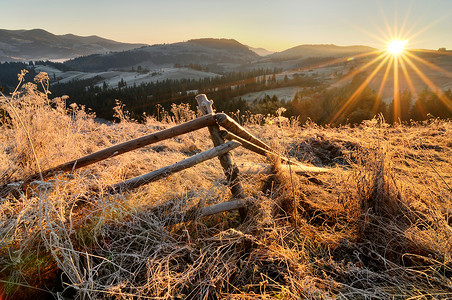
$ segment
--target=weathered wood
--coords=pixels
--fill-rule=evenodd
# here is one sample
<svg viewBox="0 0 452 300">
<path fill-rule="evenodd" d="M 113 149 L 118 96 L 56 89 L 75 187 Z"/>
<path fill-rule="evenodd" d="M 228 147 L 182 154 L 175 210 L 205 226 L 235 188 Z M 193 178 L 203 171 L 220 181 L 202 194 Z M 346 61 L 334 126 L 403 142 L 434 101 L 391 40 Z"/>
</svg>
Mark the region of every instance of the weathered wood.
<svg viewBox="0 0 452 300">
<path fill-rule="evenodd" d="M 212 115 L 206 115 L 201 117 L 179 125 L 166 129 L 113 146 L 93 153 L 83 157 L 60 165 L 42 172 L 42 176 L 46 178 L 60 172 L 65 172 L 74 170 L 106 159 L 112 157 L 134 150 L 138 148 L 158 142 L 183 134 L 193 131 L 215 124 L 215 121 Z M 24 187 L 32 181 L 40 178 L 39 172 L 30 176 L 25 180 Z"/>
<path fill-rule="evenodd" d="M 247 130 L 237 123 L 231 118 L 225 114 L 223 113 L 217 113 L 214 117 L 218 124 L 239 137 L 245 140 L 250 142 L 255 145 L 266 150 L 271 151 L 272 151 L 272 148 L 263 142 L 247 131 Z"/>
<path fill-rule="evenodd" d="M 128 190 L 133 189 L 168 176 L 172 174 L 188 168 L 200 163 L 218 156 L 223 155 L 231 150 L 236 148 L 240 146 L 241 144 L 235 141 L 231 141 L 206 151 L 200 153 L 171 165 L 167 166 L 151 172 L 125 181 L 114 185 L 106 190 L 110 193 L 124 192 Z"/>
<path fill-rule="evenodd" d="M 222 166 L 233 196 L 235 198 L 245 198 L 245 194 L 239 180 L 238 175 L 238 167 L 234 164 L 232 156 L 228 152 L 226 154 L 219 156 L 219 161 Z M 200 94 L 195 97 L 198 103 L 199 107 L 204 114 L 213 114 L 212 105 L 213 101 L 208 99 L 205 94 Z M 218 125 L 214 124 L 209 126 L 208 127 L 214 146 L 218 146 L 225 143 L 224 139 L 220 136 L 219 132 L 220 130 Z M 245 208 L 241 208 L 238 210 L 243 221 L 246 218 L 247 212 Z"/>
<path fill-rule="evenodd" d="M 290 165 L 280 165 L 279 168 L 287 172 L 291 171 L 298 175 L 307 175 L 315 173 L 323 173 L 331 171 L 326 168 L 317 167 L 313 166 L 309 166 L 301 164 L 297 164 L 289 166 Z M 273 172 L 273 168 L 270 164 L 256 163 L 252 163 L 246 162 L 238 165 L 241 174 L 270 174 Z"/>
<path fill-rule="evenodd" d="M 312 166 L 306 165 L 299 162 L 293 159 L 290 159 L 259 147 L 227 131 L 223 130 L 219 134 L 224 138 L 228 140 L 235 140 L 241 143 L 243 147 L 249 150 L 266 157 L 277 154 L 282 163 L 290 164 L 293 171 L 299 175 L 310 173 L 318 173 L 329 172 L 330 169 Z M 281 168 L 289 170 L 288 165 L 281 165 Z M 257 164 L 248 163 L 251 169 L 253 164 L 258 169 Z M 239 168 L 240 172 L 242 172 L 241 166 L 245 165 L 243 163 Z M 264 165 L 269 167 L 271 165 L 265 164 L 259 164 Z"/>
<path fill-rule="evenodd" d="M 203 114 L 214 114 L 214 111 L 212 106 L 213 104 L 213 100 L 208 100 L 207 96 L 204 94 L 200 94 L 195 97 L 198 103 L 198 105 Z"/>
<path fill-rule="evenodd" d="M 235 140 L 241 143 L 243 147 L 260 155 L 268 157 L 274 155 L 278 155 L 281 161 L 281 162 L 289 164 L 297 164 L 297 162 L 289 159 L 273 152 L 260 147 L 246 140 L 227 131 L 221 129 L 220 134 L 224 139 L 229 140 Z"/>
<path fill-rule="evenodd" d="M 151 212 L 155 214 L 159 218 L 165 220 L 165 225 L 168 226 L 178 224 L 182 222 L 186 222 L 198 219 L 202 217 L 208 216 L 228 211 L 235 210 L 245 209 L 250 199 L 231 199 L 230 201 L 224 202 L 219 203 L 204 207 L 193 207 L 185 211 L 174 211 L 171 205 L 167 203 L 151 208 Z"/>
<path fill-rule="evenodd" d="M 232 200 L 225 202 L 220 203 L 213 205 L 208 206 L 201 208 L 200 216 L 202 217 L 211 215 L 223 212 L 228 211 L 239 209 L 244 209 L 246 208 L 247 200 L 243 199 L 234 199 L 236 200 Z"/>
</svg>

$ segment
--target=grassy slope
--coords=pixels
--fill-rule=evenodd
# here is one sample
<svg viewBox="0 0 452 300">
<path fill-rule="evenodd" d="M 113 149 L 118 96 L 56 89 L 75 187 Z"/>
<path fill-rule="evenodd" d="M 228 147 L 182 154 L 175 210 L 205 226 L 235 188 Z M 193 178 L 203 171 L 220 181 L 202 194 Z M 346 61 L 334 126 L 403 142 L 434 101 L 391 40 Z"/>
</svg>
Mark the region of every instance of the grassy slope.
<svg viewBox="0 0 452 300">
<path fill-rule="evenodd" d="M 31 189 L 15 198 L 3 188 L 0 192 L 0 292 L 18 299 L 46 297 L 44 290 L 60 291 L 64 297 L 130 299 L 138 296 L 165 299 L 272 299 L 325 298 L 334 297 L 363 299 L 425 297 L 452 298 L 452 238 L 450 214 L 452 210 L 451 186 L 452 124 L 447 121 L 435 120 L 409 127 L 404 125 L 389 126 L 380 120 L 367 121 L 358 127 L 326 128 L 308 124 L 303 127 L 288 125 L 256 125 L 259 115 L 245 121 L 248 129 L 280 151 L 301 161 L 331 168 L 331 173 L 316 175 L 316 180 L 280 172 L 275 162 L 275 174 L 242 177 L 246 193 L 255 199 L 250 206 L 249 219 L 241 225 L 237 212 L 229 212 L 175 225 L 167 225 L 183 219 L 185 209 L 226 201 L 230 196 L 217 160 L 212 160 L 129 193 L 117 195 L 100 195 L 99 191 L 111 184 L 164 166 L 211 147 L 207 130 L 202 130 L 122 155 L 74 172 L 73 176 L 57 175 L 50 190 Z M 123 141 L 174 125 L 167 117 L 163 123 L 149 117 L 147 124 L 136 124 L 123 116 L 121 122 L 110 126 L 98 124 L 78 107 L 65 108 L 64 99 L 54 99 L 52 104 L 36 90 L 31 90 L 1 104 L 13 116 L 10 125 L 3 124 L 0 129 L 0 178 L 3 183 L 34 173 L 37 165 L 30 144 L 31 139 L 41 170 Z M 237 162 L 266 160 L 240 148 L 232 153 Z M 183 106 L 173 108 L 180 122 L 194 115 Z M 152 209 L 158 204 L 166 204 L 161 210 Z M 12 106 L 19 114 L 22 125 L 12 110 Z"/>
</svg>

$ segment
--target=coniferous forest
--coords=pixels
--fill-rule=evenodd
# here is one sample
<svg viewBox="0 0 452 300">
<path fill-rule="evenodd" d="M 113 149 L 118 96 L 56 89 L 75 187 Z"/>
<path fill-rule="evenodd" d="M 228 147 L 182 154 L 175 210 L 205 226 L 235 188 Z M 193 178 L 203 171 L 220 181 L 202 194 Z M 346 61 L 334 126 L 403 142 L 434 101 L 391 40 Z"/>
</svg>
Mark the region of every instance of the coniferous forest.
<svg viewBox="0 0 452 300">
<path fill-rule="evenodd" d="M 450 106 L 444 99 L 452 99 L 451 89 L 438 93 L 425 88 L 415 98 L 409 90 L 400 90 L 398 101 L 385 102 L 378 96 L 376 91 L 367 86 L 360 94 L 350 102 L 352 95 L 366 79 L 368 75 L 366 72 L 357 73 L 349 83 L 340 87 L 330 87 L 320 78 L 314 74 L 296 73 L 291 77 L 277 80 L 277 74 L 283 71 L 279 69 L 265 69 L 261 68 L 248 71 L 226 73 L 220 76 L 197 79 L 183 79 L 175 80 L 169 79 L 132 85 L 123 80 L 114 86 L 108 86 L 99 75 L 89 79 L 61 83 L 50 75 L 50 91 L 54 97 L 69 95 L 69 103 L 83 105 L 93 111 L 97 117 L 112 120 L 114 113 L 113 107 L 120 101 L 133 118 L 139 121 L 146 115 L 155 115 L 164 110 L 168 111 L 172 104 L 188 103 L 193 110 L 197 107 L 194 98 L 196 94 L 205 93 L 214 101 L 216 111 L 236 112 L 267 115 L 275 113 L 278 108 L 282 107 L 286 108 L 285 117 L 298 117 L 302 124 L 308 120 L 321 125 L 358 124 L 379 115 L 383 116 L 389 123 L 419 121 L 434 117 L 447 119 L 452 117 Z M 37 73 L 33 66 L 40 65 L 47 65 L 63 71 L 75 70 L 65 63 L 43 61 L 26 63 L 14 62 L 0 64 L 0 79 L 2 92 L 6 95 L 14 90 L 20 70 L 26 69 L 30 72 L 26 76 L 33 79 Z M 266 95 L 253 101 L 245 100 L 241 97 L 248 93 L 266 91 L 284 87 L 294 87 L 301 88 L 290 101 L 281 100 L 275 95 Z M 201 65 L 174 67 L 188 67 L 201 70 Z M 150 70 L 139 68 L 142 73 Z"/>
<path fill-rule="evenodd" d="M 50 88 L 55 96 L 70 95 L 70 100 L 90 108 L 101 118 L 112 119 L 113 115 L 113 108 L 118 100 L 122 102 L 133 118 L 139 120 L 143 114 L 154 115 L 162 108 L 169 110 L 172 104 L 188 103 L 195 110 L 196 104 L 194 98 L 197 94 L 204 93 L 214 100 L 216 110 L 225 112 L 248 111 L 253 114 L 274 114 L 277 109 L 283 106 L 286 110 L 285 117 L 298 116 L 303 124 L 308 119 L 318 124 L 357 124 L 381 114 L 389 123 L 398 122 L 421 121 L 430 117 L 451 118 L 452 114 L 447 103 L 441 100 L 441 96 L 426 88 L 416 98 L 407 90 L 400 91 L 399 102 L 396 108 L 393 101 L 386 103 L 378 96 L 376 91 L 368 87 L 350 104 L 344 105 L 368 75 L 364 72 L 357 74 L 350 83 L 342 87 L 329 88 L 320 80 L 314 76 L 306 76 L 302 73 L 289 79 L 276 80 L 275 70 L 265 70 L 261 69 L 249 72 L 229 73 L 221 77 L 207 78 L 197 80 L 189 79 L 160 81 L 131 86 L 124 81 L 119 82 L 118 86 L 110 87 L 104 84 L 100 87 L 101 78 L 97 77 L 87 80 L 75 81 L 65 84 L 55 84 Z M 291 101 L 280 100 L 276 95 L 271 96 L 267 95 L 251 102 L 240 98 L 245 94 L 290 86 L 303 87 L 302 91 L 296 93 Z M 452 99 L 452 92 L 448 90 L 441 94 L 446 98 Z"/>
</svg>

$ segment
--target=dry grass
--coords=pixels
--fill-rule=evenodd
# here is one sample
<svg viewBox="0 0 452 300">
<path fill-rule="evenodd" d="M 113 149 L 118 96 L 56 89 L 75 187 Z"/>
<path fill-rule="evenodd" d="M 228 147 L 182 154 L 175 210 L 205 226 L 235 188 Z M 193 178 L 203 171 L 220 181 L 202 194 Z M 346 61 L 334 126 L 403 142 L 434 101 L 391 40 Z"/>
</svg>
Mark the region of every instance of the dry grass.
<svg viewBox="0 0 452 300">
<path fill-rule="evenodd" d="M 245 192 L 255 199 L 249 206 L 249 219 L 242 224 L 237 212 L 228 212 L 183 223 L 187 209 L 193 213 L 198 207 L 225 201 L 231 196 L 217 161 L 212 160 L 129 193 L 114 195 L 100 194 L 107 185 L 160 168 L 212 146 L 206 129 L 137 150 L 76 171 L 70 176 L 61 174 L 49 181 L 48 188 L 31 188 L 25 193 L 12 193 L 3 186 L 0 194 L 0 299 L 42 299 L 53 295 L 57 299 L 295 299 L 351 299 L 447 299 L 452 297 L 452 208 L 451 189 L 452 125 L 449 121 L 433 120 L 411 126 L 400 125 L 388 126 L 383 120 L 375 119 L 356 127 L 329 128 L 308 124 L 302 127 L 286 122 L 280 128 L 266 116 L 244 116 L 241 120 L 253 134 L 263 139 L 284 154 L 317 165 L 330 167 L 332 171 L 310 179 L 281 172 L 275 159 L 275 174 L 242 177 Z M 9 183 L 36 172 L 38 166 L 45 169 L 117 143 L 191 119 L 196 115 L 184 106 L 174 107 L 170 113 L 165 113 L 165 123 L 149 117 L 145 124 L 134 124 L 120 108 L 117 112 L 122 122 L 110 125 L 98 124 L 83 108 L 65 105 L 65 98 L 49 99 L 32 85 L 28 84 L 9 99 L 2 97 L 1 104 L 11 118 L 0 127 L 0 184 Z M 240 148 L 234 152 L 234 160 L 260 162 L 264 160 Z M 38 84 L 45 86 L 45 78 L 38 78 Z"/>
</svg>

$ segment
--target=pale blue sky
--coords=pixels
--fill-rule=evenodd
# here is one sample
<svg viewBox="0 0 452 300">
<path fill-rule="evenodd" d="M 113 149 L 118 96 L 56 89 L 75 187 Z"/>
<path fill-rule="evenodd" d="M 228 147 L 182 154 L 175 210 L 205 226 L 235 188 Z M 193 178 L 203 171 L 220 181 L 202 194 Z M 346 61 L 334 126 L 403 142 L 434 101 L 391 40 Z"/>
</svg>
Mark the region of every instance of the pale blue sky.
<svg viewBox="0 0 452 300">
<path fill-rule="evenodd" d="M 452 0 L 400 0 L 396 1 L 382 0 L 300 0 L 296 1 L 282 0 L 230 0 L 226 1 L 206 0 L 167 0 L 163 1 L 151 0 L 87 0 L 61 1 L 41 0 L 37 1 L 23 0 L 0 0 L 1 15 L 0 20 L 0 29 L 26 29 L 41 28 L 56 34 L 96 35 L 123 42 L 152 43 L 169 43 L 204 37 L 233 38 L 244 44 L 254 47 L 261 47 L 278 51 L 302 44 L 316 43 L 344 45 L 354 45 L 358 44 L 384 48 L 384 41 L 377 39 L 388 32 L 385 23 L 385 18 L 392 29 L 396 26 L 400 28 L 406 19 L 406 29 L 412 28 L 412 34 L 417 33 L 409 42 L 408 47 L 434 49 L 441 47 L 452 49 Z"/>
</svg>

